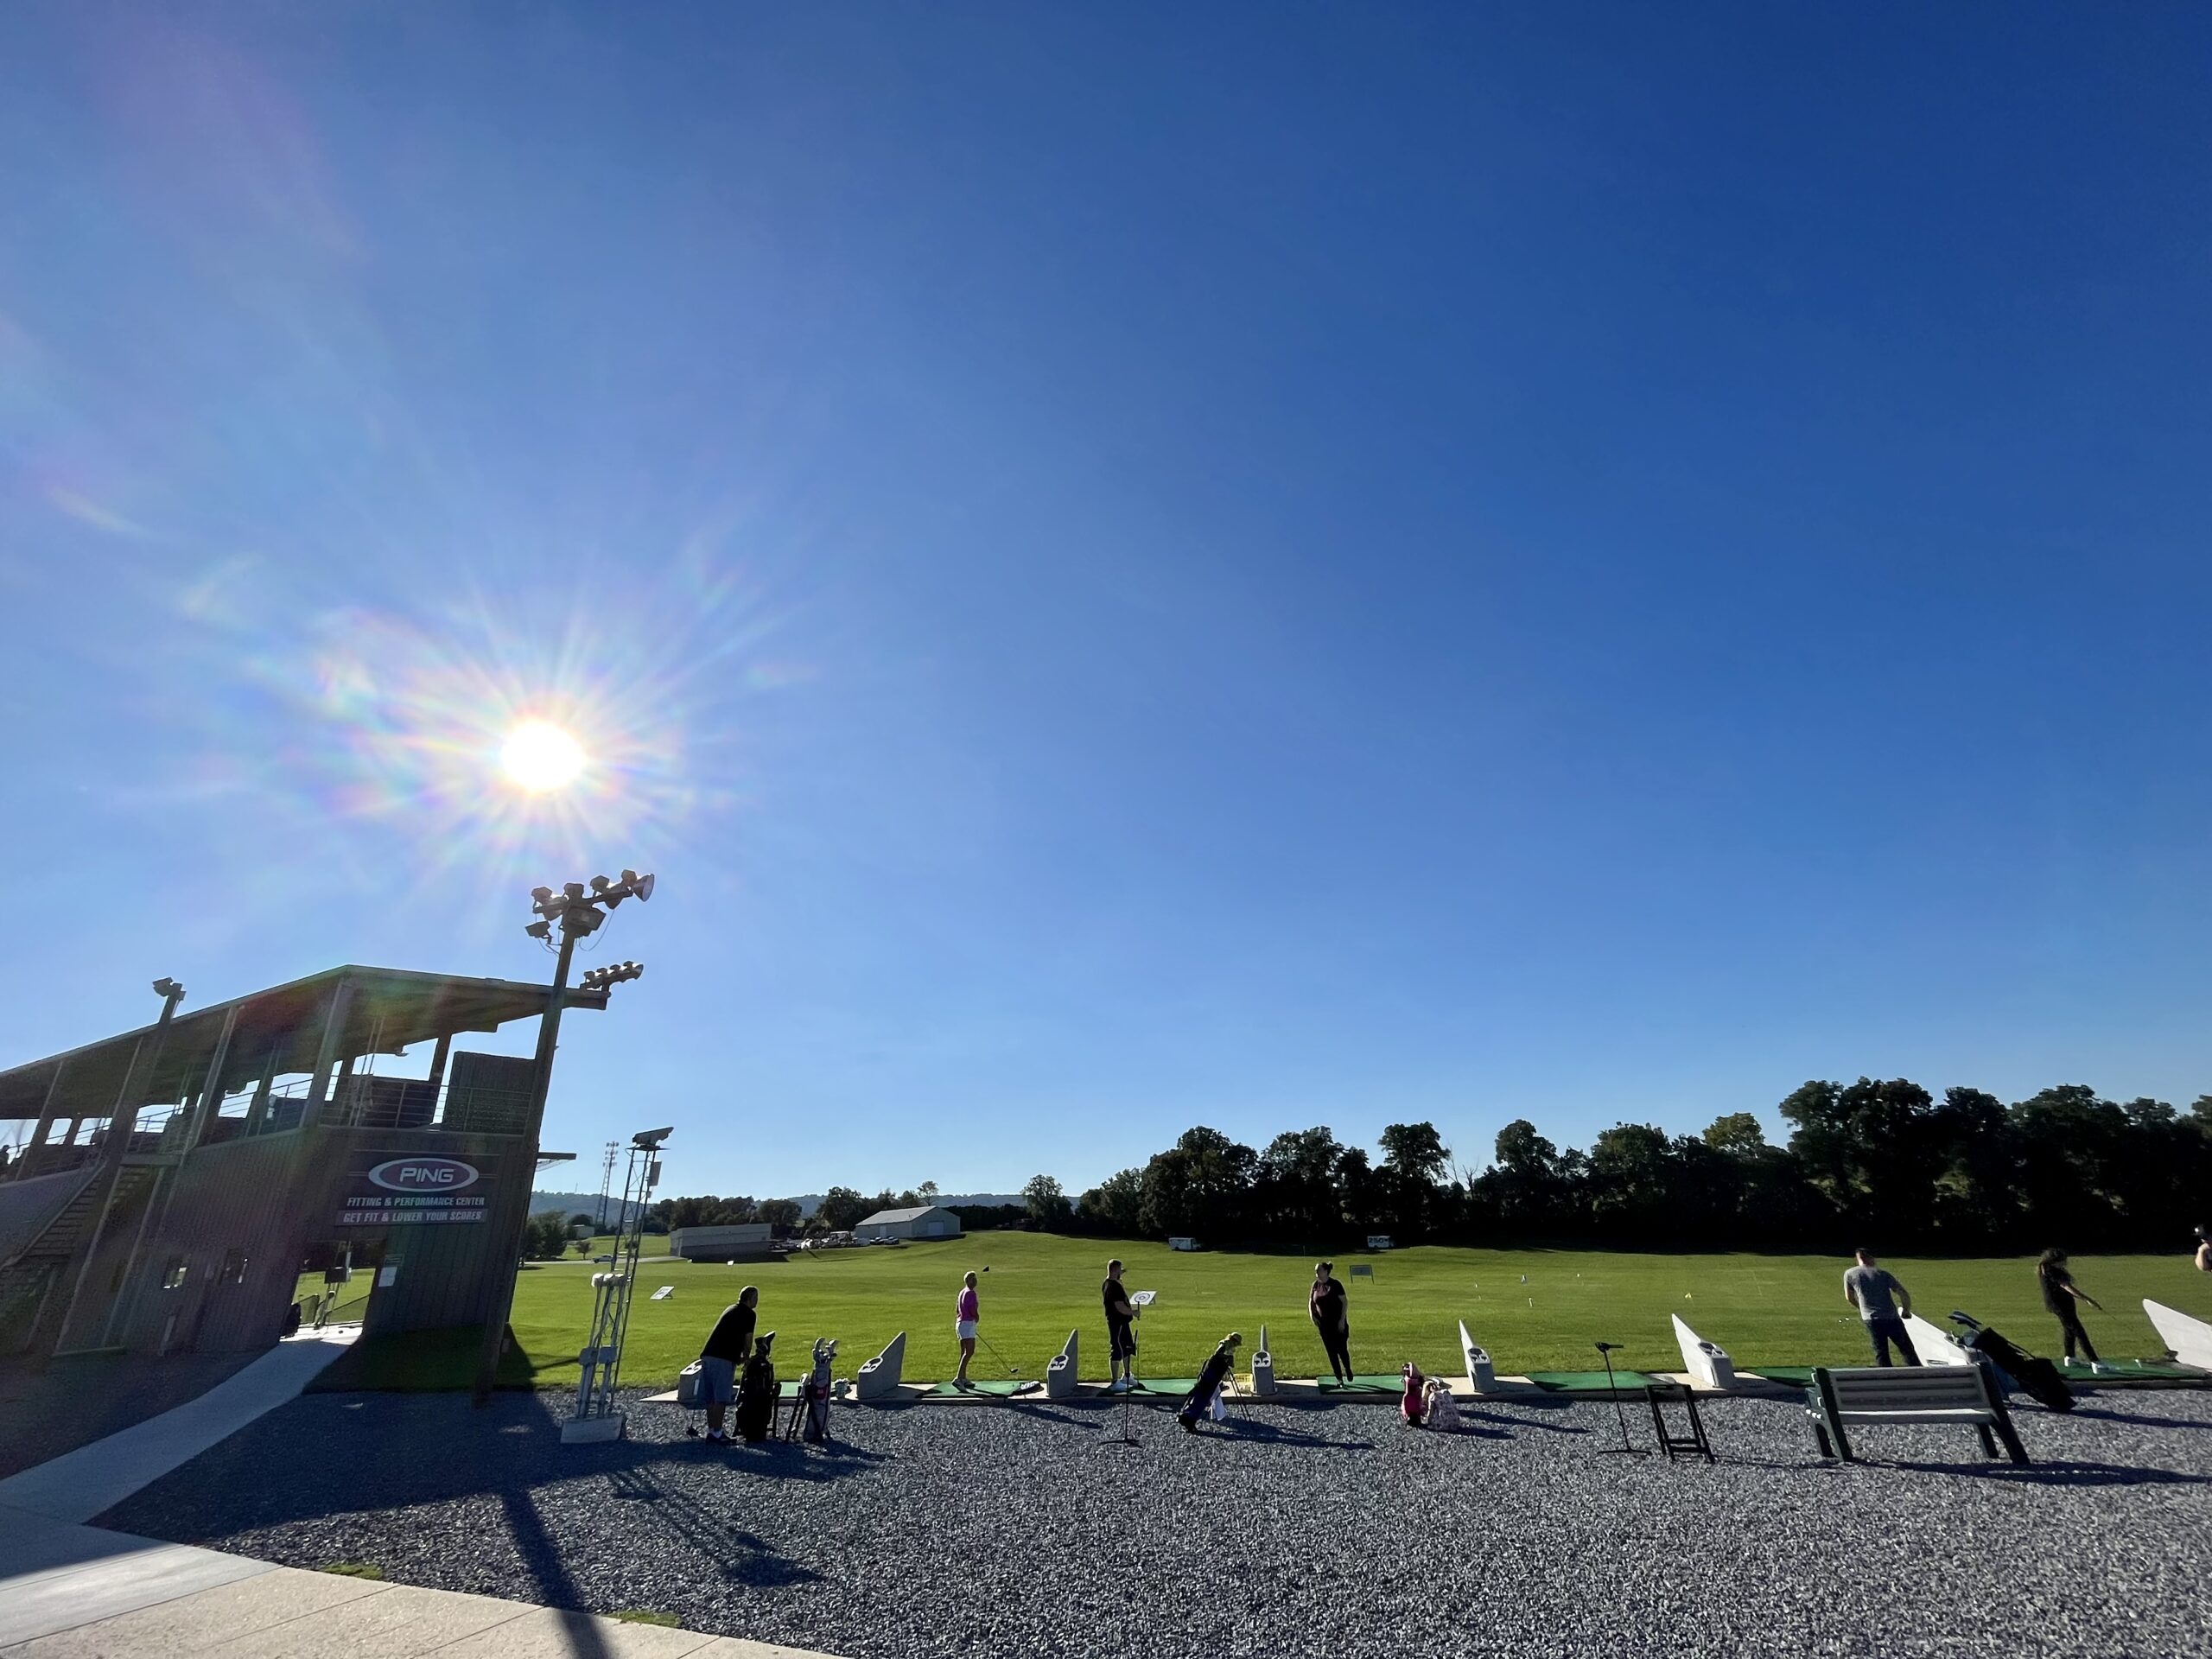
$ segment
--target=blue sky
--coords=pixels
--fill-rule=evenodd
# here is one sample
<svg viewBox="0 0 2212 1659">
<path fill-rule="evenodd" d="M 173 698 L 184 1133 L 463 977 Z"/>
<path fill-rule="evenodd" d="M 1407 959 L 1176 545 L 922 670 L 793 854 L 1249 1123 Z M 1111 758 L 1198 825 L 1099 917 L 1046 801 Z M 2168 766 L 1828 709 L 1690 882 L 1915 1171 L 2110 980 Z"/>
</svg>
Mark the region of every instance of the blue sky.
<svg viewBox="0 0 2212 1659">
<path fill-rule="evenodd" d="M 521 933 L 527 887 L 633 864 L 663 884 L 607 941 L 649 972 L 568 1031 L 546 1139 L 569 1148 L 670 1122 L 675 1191 L 1090 1183 L 1203 1121 L 1249 1141 L 1319 1122 L 1364 1142 L 1386 1122 L 1427 1116 L 1469 1162 L 1517 1115 L 1572 1142 L 1622 1118 L 1691 1129 L 1820 1076 L 1902 1075 L 2018 1096 L 2060 1080 L 2185 1101 L 2212 1086 L 2205 525 L 2212 469 L 2212 19 L 2177 8 L 268 6 L 189 11 L 51 3 L 16 9 L 0 73 L 0 561 L 15 949 L 0 969 L 0 1057 L 24 1059 L 145 1018 L 164 972 L 207 1001 L 346 961 L 530 977 L 549 965 Z M 596 760 L 577 790 L 532 804 L 498 775 L 505 727 L 540 713 L 575 724 Z"/>
</svg>

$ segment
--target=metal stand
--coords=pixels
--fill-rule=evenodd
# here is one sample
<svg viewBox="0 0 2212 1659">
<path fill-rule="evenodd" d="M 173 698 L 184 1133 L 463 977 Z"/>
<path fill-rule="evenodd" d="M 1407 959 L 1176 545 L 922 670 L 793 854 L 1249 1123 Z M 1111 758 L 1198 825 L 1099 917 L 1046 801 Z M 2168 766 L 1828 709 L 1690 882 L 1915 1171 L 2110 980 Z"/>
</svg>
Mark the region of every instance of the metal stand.
<svg viewBox="0 0 2212 1659">
<path fill-rule="evenodd" d="M 561 1428 L 563 1443 L 607 1441 L 622 1437 L 625 1415 L 613 1407 L 620 1361 L 642 1245 L 644 1217 L 660 1173 L 659 1148 L 668 1129 L 642 1133 L 633 1138 L 623 1185 L 621 1222 L 611 1254 L 597 1258 L 608 1270 L 594 1275 L 596 1294 L 592 1332 L 588 1345 L 579 1354 L 581 1374 L 575 1412 Z"/>
<path fill-rule="evenodd" d="M 1623 1444 L 1618 1447 L 1600 1448 L 1601 1454 L 1643 1456 L 1650 1454 L 1643 1449 L 1634 1447 L 1630 1442 L 1624 1404 L 1621 1401 L 1610 1353 L 1619 1345 L 1600 1341 L 1594 1344 L 1604 1361 L 1609 1383 L 1609 1390 L 1614 1398 Z"/>
<path fill-rule="evenodd" d="M 1122 1433 L 1118 1439 L 1100 1442 L 1103 1446 L 1137 1446 L 1142 1443 L 1133 1433 L 1130 1414 L 1135 1394 L 1141 1387 L 1135 1376 L 1134 1358 L 1132 1357 L 1128 1381 L 1129 1385 L 1123 1394 Z M 1156 1299 L 1156 1292 L 1146 1290 L 1135 1293 L 1129 1297 L 1133 1325 L 1143 1308 L 1151 1305 Z"/>
<path fill-rule="evenodd" d="M 1717 1461 L 1703 1428 L 1694 1391 L 1685 1387 L 1654 1382 L 1646 1390 L 1658 1444 L 1671 1464 L 1679 1455 L 1690 1456 L 1702 1455 L 1708 1463 Z M 1662 1402 L 1678 1402 L 1684 1405 L 1687 1413 L 1688 1433 L 1678 1435 L 1670 1429 L 1662 1411 Z"/>
</svg>

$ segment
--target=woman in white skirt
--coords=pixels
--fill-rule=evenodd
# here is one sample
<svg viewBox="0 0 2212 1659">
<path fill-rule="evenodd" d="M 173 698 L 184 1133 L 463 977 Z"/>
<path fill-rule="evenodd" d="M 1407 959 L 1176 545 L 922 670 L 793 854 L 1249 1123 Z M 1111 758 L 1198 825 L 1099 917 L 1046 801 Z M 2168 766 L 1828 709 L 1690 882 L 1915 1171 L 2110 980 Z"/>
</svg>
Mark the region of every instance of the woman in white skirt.
<svg viewBox="0 0 2212 1659">
<path fill-rule="evenodd" d="M 963 1389 L 969 1386 L 969 1367 L 975 1351 L 978 1328 L 979 1304 L 976 1274 L 970 1270 L 964 1276 L 956 1308 L 956 1332 L 959 1344 L 960 1361 L 955 1381 L 956 1386 Z"/>
</svg>

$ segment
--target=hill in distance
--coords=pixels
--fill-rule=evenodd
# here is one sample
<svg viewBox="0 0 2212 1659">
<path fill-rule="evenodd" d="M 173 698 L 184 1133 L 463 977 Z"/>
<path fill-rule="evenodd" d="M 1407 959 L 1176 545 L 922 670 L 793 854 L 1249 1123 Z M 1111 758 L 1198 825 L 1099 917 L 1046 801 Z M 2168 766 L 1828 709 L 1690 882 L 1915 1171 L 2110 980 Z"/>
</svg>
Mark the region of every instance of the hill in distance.
<svg viewBox="0 0 2212 1659">
<path fill-rule="evenodd" d="M 531 1206 L 532 1214 L 558 1209 L 565 1214 L 585 1213 L 598 1216 L 601 1199 L 597 1193 L 542 1191 L 533 1191 Z M 937 1201 L 941 1206 L 971 1205 L 976 1206 L 1020 1205 L 1025 1202 L 1020 1194 L 966 1194 L 963 1195 L 941 1195 Z M 796 1199 L 803 1217 L 811 1217 L 825 1195 L 815 1194 L 797 1195 Z M 610 1196 L 607 1200 L 607 1213 L 611 1222 L 620 1209 L 620 1199 Z M 659 1197 L 677 1197 L 682 1194 L 663 1193 Z"/>
</svg>

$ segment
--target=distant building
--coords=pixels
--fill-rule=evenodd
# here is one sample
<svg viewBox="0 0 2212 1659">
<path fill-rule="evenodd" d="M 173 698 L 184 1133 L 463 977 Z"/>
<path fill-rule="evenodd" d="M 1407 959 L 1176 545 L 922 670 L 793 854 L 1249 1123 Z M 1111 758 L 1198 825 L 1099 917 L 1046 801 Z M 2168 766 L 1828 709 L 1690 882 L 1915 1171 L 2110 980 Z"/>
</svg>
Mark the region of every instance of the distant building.
<svg viewBox="0 0 2212 1659">
<path fill-rule="evenodd" d="M 934 1239 L 959 1237 L 963 1231 L 959 1218 L 944 1207 L 933 1205 L 881 1211 L 861 1220 L 854 1230 L 855 1237 L 865 1243 L 882 1238 L 911 1239 Z"/>
<path fill-rule="evenodd" d="M 721 1262 L 766 1260 L 772 1255 L 772 1228 L 769 1223 L 689 1227 L 674 1230 L 669 1236 L 669 1254 L 691 1261 Z"/>
</svg>

